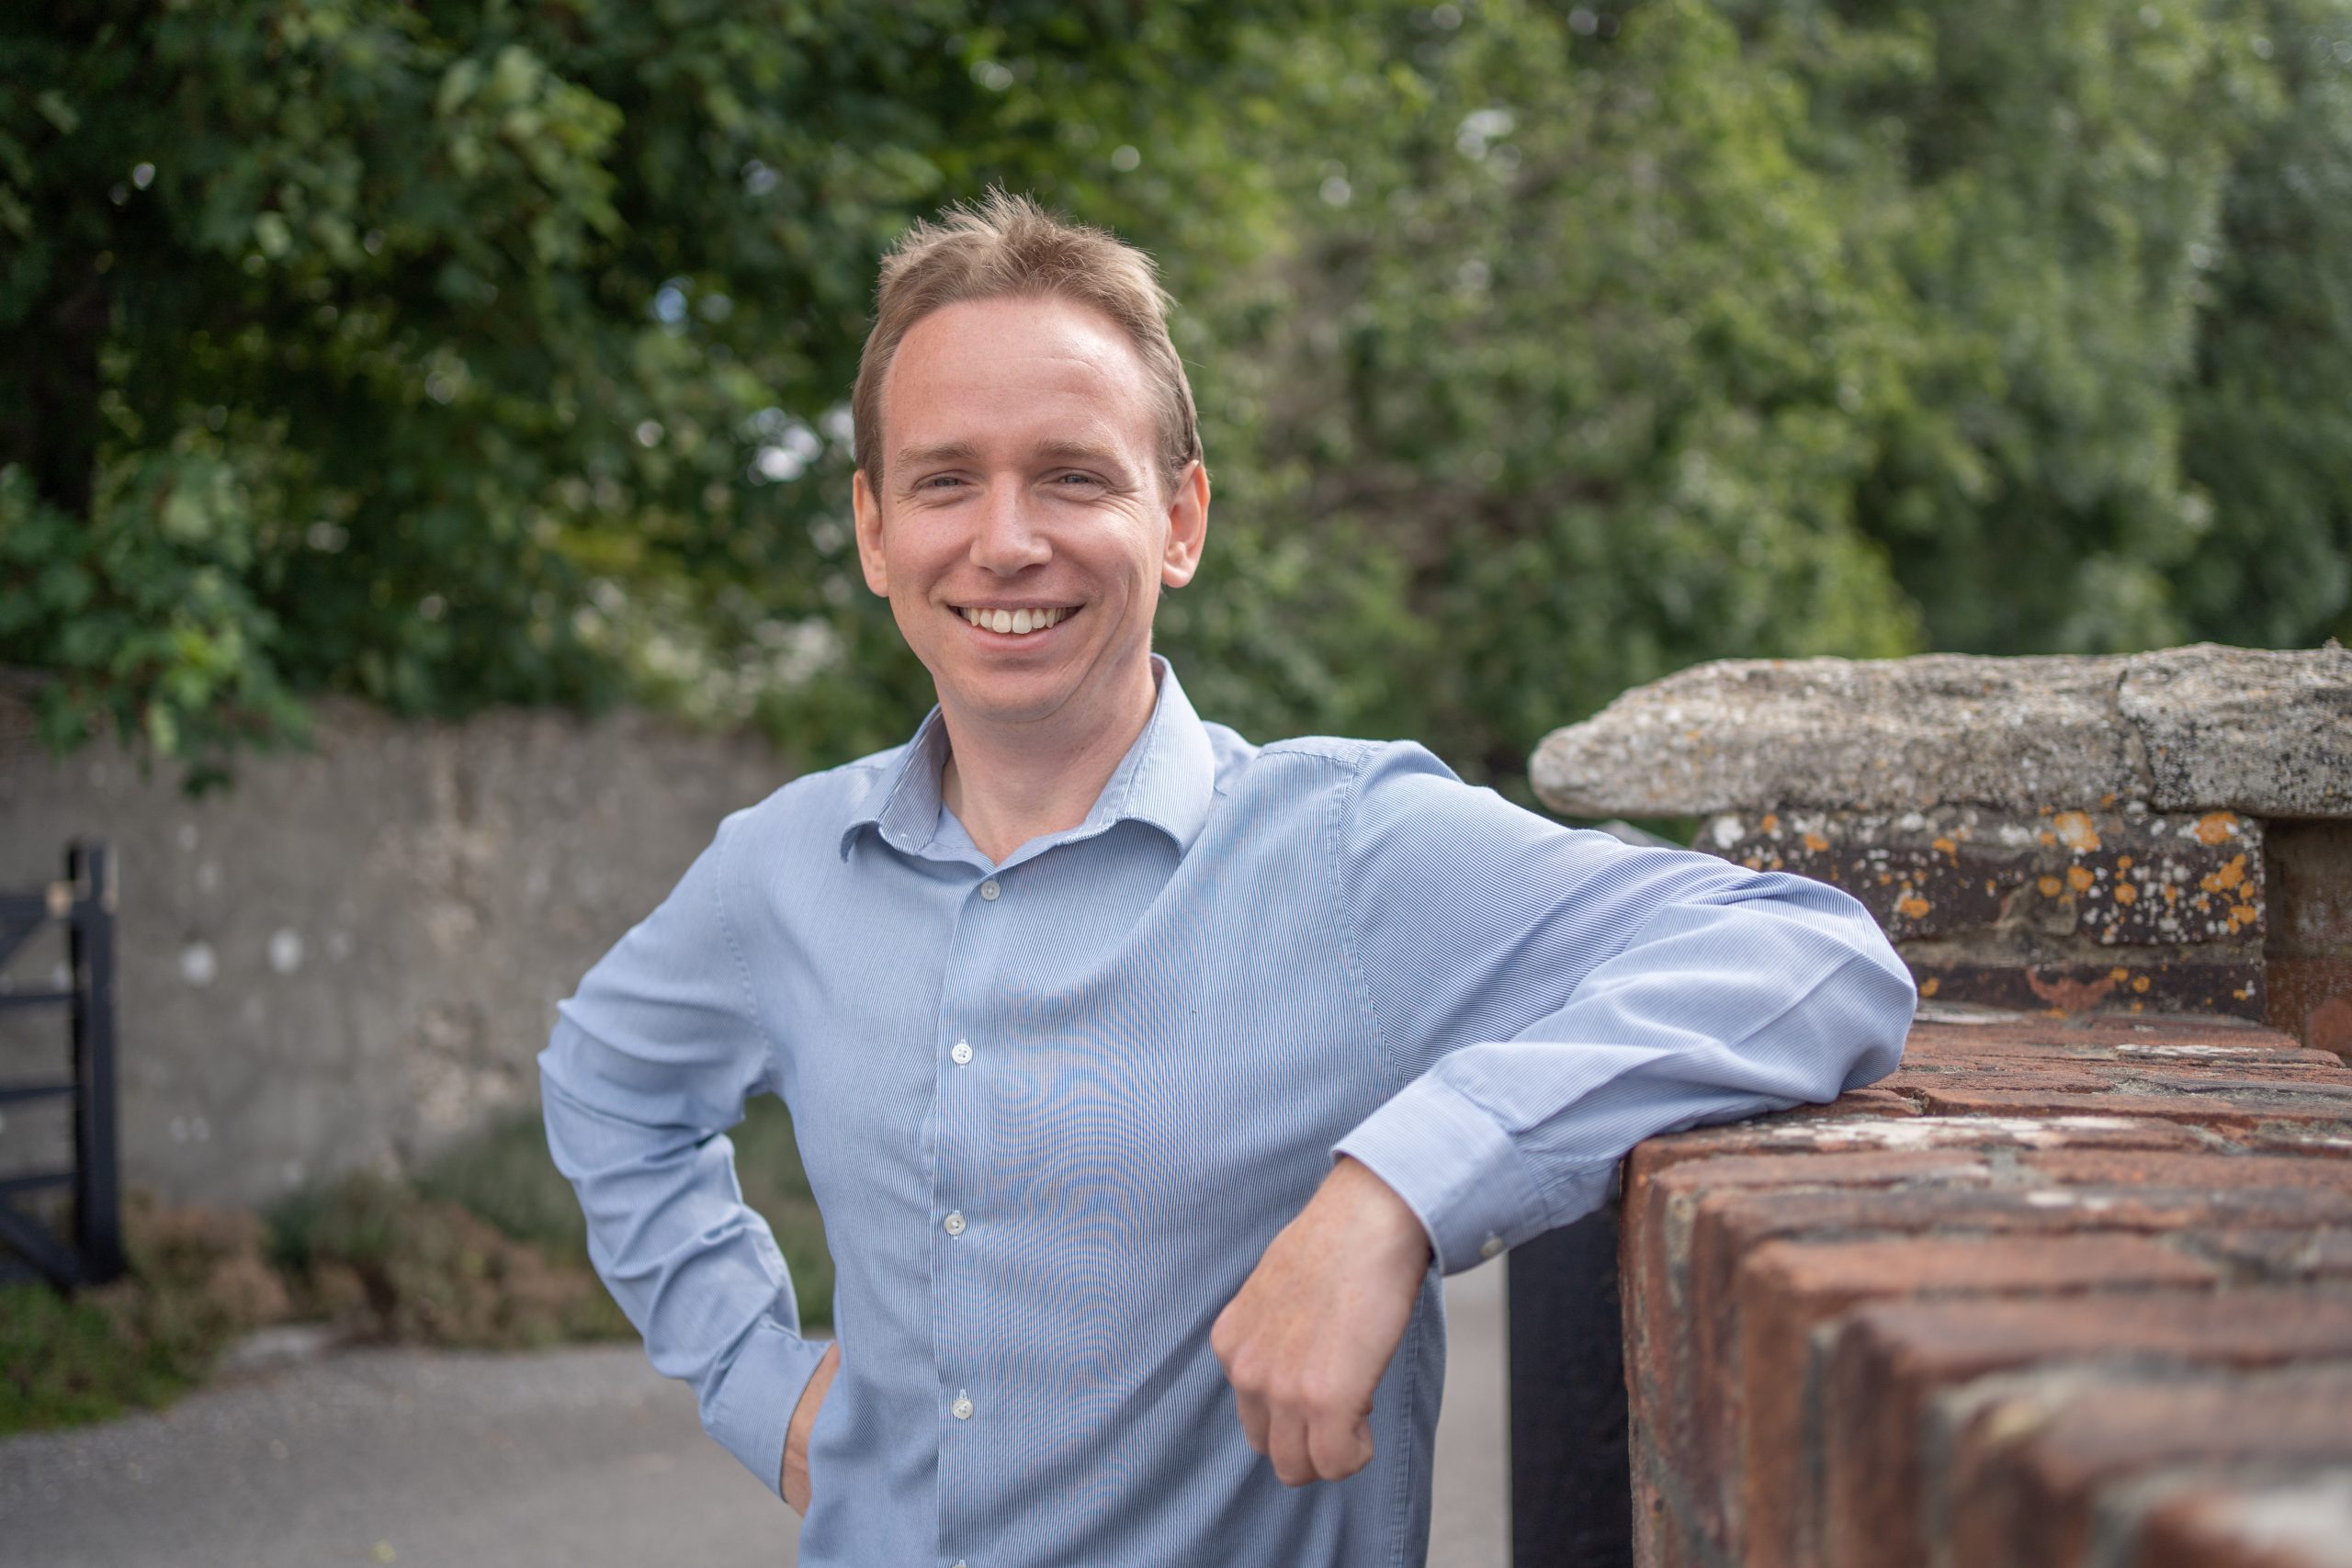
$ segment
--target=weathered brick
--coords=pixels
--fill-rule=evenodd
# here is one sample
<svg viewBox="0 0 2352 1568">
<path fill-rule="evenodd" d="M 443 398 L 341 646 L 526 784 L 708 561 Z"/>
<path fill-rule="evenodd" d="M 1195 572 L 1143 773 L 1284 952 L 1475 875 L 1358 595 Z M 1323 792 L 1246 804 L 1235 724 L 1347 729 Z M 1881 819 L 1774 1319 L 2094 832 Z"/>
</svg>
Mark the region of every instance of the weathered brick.
<svg viewBox="0 0 2352 1568">
<path fill-rule="evenodd" d="M 1772 1242 L 1755 1248 L 1741 1264 L 1733 1302 L 1709 1306 L 1702 1320 L 1729 1319 L 1716 1331 L 1736 1346 L 1713 1384 L 1734 1395 L 1721 1417 L 1724 1429 L 1736 1428 L 1737 1464 L 1718 1457 L 1716 1472 L 1737 1488 L 1726 1506 L 1727 1539 L 1751 1568 L 1806 1564 L 1817 1559 L 1818 1547 L 1800 1528 L 1810 1516 L 1797 1502 L 1817 1485 L 1820 1433 L 1809 1405 L 1815 1373 L 1810 1341 L 1816 1329 L 1856 1303 L 1878 1297 L 2064 1293 L 2155 1286 L 2196 1287 L 2219 1281 L 2221 1268 L 2144 1237 L 2123 1234 L 2001 1239 L 1910 1237 L 1834 1243 Z"/>
<path fill-rule="evenodd" d="M 1705 1470 L 1705 1417 L 1701 1416 L 1689 1245 L 1695 1205 L 1702 1197 L 1754 1191 L 1775 1202 L 1799 1184 L 1813 1192 L 1914 1186 L 1943 1190 L 1992 1179 L 1992 1168 L 1972 1154 L 1868 1152 L 1811 1156 L 1724 1156 L 1658 1166 L 1654 1142 L 1636 1152 L 1627 1182 L 1620 1267 L 1628 1377 L 1634 1404 L 1664 1472 L 1696 1476 Z"/>
<path fill-rule="evenodd" d="M 2352 1474 L 2336 1468 L 2301 1475 L 2244 1482 L 2191 1482 L 2177 1487 L 2145 1515 L 2136 1537 L 2117 1568 L 2352 1568 Z"/>
<path fill-rule="evenodd" d="M 2307 1159 L 2197 1151 L 2191 1154 L 2150 1154 L 2128 1151 L 2058 1149 L 2031 1151 L 2017 1157 L 2019 1166 L 2060 1183 L 2108 1187 L 2217 1188 L 2305 1188 L 2326 1191 L 2352 1191 L 2352 1183 L 2342 1171 Z"/>
<path fill-rule="evenodd" d="M 2276 1282 L 2307 1280 L 2352 1280 L 2352 1227 L 2330 1226 L 2321 1228 L 2243 1226 L 2186 1233 L 2180 1239 L 2184 1247 L 2232 1268 L 2241 1278 Z"/>
<path fill-rule="evenodd" d="M 2145 1293 L 2104 1297 L 1868 1303 L 1852 1312 L 1835 1337 L 1824 1374 L 1824 1482 L 1820 1496 L 1823 1562 L 1834 1568 L 1867 1568 L 1928 1562 L 1930 1546 L 1923 1527 L 1925 1429 L 1929 1404 L 1937 1393 L 1995 1371 L 2064 1361 L 2257 1368 L 2352 1355 L 2352 1297 L 2301 1290 L 2243 1290 L 2211 1293 Z"/>
<path fill-rule="evenodd" d="M 2059 1374 L 2031 1378 L 1969 1405 L 1948 1441 L 1950 1459 L 1928 1523 L 1934 1546 L 1944 1561 L 1974 1568 L 2024 1568 L 2084 1560 L 2090 1545 L 2095 1510 L 2111 1483 L 2165 1466 L 2352 1462 L 2352 1368 L 2322 1366 L 2252 1377 L 2115 1380 Z"/>
<path fill-rule="evenodd" d="M 1930 1544 L 1921 1524 L 1952 1484 L 1981 1504 L 1969 1551 L 2009 1551 L 2044 1512 L 2054 1540 L 2107 1495 L 2040 1464 L 2012 1407 L 1991 1447 L 1965 1478 L 1927 1464 L 1955 1410 L 2007 1378 L 2118 1381 L 2117 1358 L 2137 1366 L 2257 1368 L 2352 1355 L 2352 1073 L 2277 1032 L 2247 1024 L 2109 1017 L 1917 1026 L 1899 1072 L 1832 1105 L 1650 1140 L 1627 1163 L 1623 1273 L 1642 1561 L 1698 1565 L 1924 1562 Z"/>
<path fill-rule="evenodd" d="M 2151 1119 L 2222 1132 L 2250 1132 L 2263 1123 L 2352 1124 L 2352 1105 L 2340 1099 L 2286 1091 L 2258 1096 L 2242 1091 L 2229 1098 L 2188 1094 L 2158 1096 L 2124 1093 L 2076 1094 L 2001 1089 L 1951 1090 L 1932 1089 L 1927 1091 L 1925 1109 L 1930 1115 L 1972 1116 L 1989 1118 L 2090 1116 Z"/>
</svg>

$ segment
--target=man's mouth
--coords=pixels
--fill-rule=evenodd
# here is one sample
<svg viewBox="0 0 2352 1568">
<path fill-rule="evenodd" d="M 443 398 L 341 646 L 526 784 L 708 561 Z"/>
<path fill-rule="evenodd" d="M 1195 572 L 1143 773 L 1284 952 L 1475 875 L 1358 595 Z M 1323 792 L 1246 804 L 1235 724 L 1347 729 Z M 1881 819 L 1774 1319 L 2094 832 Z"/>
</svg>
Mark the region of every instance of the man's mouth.
<svg viewBox="0 0 2352 1568">
<path fill-rule="evenodd" d="M 969 624 L 978 628 L 1006 635 L 1022 636 L 1046 630 L 1078 612 L 1076 606 L 992 607 L 963 606 L 959 611 Z"/>
</svg>

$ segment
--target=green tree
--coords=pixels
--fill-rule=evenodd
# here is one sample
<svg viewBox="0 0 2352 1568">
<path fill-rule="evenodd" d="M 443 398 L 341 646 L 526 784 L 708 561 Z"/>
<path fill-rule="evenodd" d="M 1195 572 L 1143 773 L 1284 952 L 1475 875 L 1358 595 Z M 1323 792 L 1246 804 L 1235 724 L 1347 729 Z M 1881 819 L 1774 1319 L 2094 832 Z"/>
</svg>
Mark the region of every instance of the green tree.
<svg viewBox="0 0 2352 1568">
<path fill-rule="evenodd" d="M 1126 233 L 1160 256 L 1178 297 L 1218 493 L 1205 571 L 1161 622 L 1204 707 L 1259 736 L 1317 728 L 1425 737 L 1468 773 L 1513 788 L 1531 743 L 1630 684 L 1708 656 L 2127 649 L 2197 635 L 2295 643 L 2346 626 L 2352 525 L 2352 0 L 2086 0 L 1864 6 L 1844 0 L 1116 5 L 560 0 L 460 6 L 375 0 L 60 0 L 0 26 L 0 660 L 48 670 L 44 722 L 61 746 L 108 721 L 161 754 L 209 760 L 294 729 L 305 694 L 350 689 L 407 713 L 633 695 L 719 721 L 754 717 L 816 764 L 896 739 L 929 692 L 850 556 L 845 401 L 877 254 L 913 216 L 1000 181 Z"/>
<path fill-rule="evenodd" d="M 823 753 L 880 738 L 920 682 L 846 577 L 843 400 L 865 321 L 875 255 L 912 216 L 994 178 L 1037 189 L 1124 145 L 1185 141 L 1204 79 L 1230 51 L 1231 19 L 1212 4 L 845 5 L 833 0 L 569 0 L 487 6 L 347 0 L 140 4 L 60 0 L 0 20 L 0 351 L 17 386 L 0 412 L 0 659 L 51 670 L 43 722 L 65 744 L 107 717 L 164 755 L 203 758 L 288 730 L 300 692 L 348 688 L 404 712 L 459 711 L 487 702 L 600 702 L 628 671 L 691 708 L 735 714 L 768 699 Z"/>
</svg>

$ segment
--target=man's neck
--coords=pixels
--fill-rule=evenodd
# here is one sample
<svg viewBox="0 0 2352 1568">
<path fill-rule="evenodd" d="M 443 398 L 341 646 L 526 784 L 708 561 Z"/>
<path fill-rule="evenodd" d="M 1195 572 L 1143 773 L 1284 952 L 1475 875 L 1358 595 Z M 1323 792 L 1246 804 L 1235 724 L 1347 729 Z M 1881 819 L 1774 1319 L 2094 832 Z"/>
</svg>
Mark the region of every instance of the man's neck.
<svg viewBox="0 0 2352 1568">
<path fill-rule="evenodd" d="M 1001 863 L 1031 840 L 1080 825 L 1132 745 L 1151 718 L 1159 684 L 1148 664 L 1135 695 L 1108 716 L 1057 715 L 1033 725 L 1007 726 L 965 722 L 942 705 L 951 750 L 941 778 L 941 799 L 990 863 Z"/>
</svg>

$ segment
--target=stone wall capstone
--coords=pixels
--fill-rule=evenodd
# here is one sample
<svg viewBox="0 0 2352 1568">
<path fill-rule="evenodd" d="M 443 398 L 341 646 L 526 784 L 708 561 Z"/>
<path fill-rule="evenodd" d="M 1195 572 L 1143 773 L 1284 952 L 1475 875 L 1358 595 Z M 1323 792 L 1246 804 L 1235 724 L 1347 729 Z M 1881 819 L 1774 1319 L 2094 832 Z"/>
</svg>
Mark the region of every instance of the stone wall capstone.
<svg viewBox="0 0 2352 1568">
<path fill-rule="evenodd" d="M 1926 997 L 2021 1010 L 2216 1012 L 2269 1023 L 2352 1060 L 2352 906 L 2343 893 L 2352 860 L 2352 651 L 2331 646 L 2283 652 L 2203 645 L 2112 658 L 1931 656 L 1894 660 L 1728 661 L 1702 665 L 1626 694 L 1595 717 L 1548 736 L 1530 764 L 1537 793 L 1566 815 L 1702 816 L 1696 846 L 1758 869 L 1799 873 L 1838 885 L 1862 900 L 1895 942 Z"/>
</svg>

